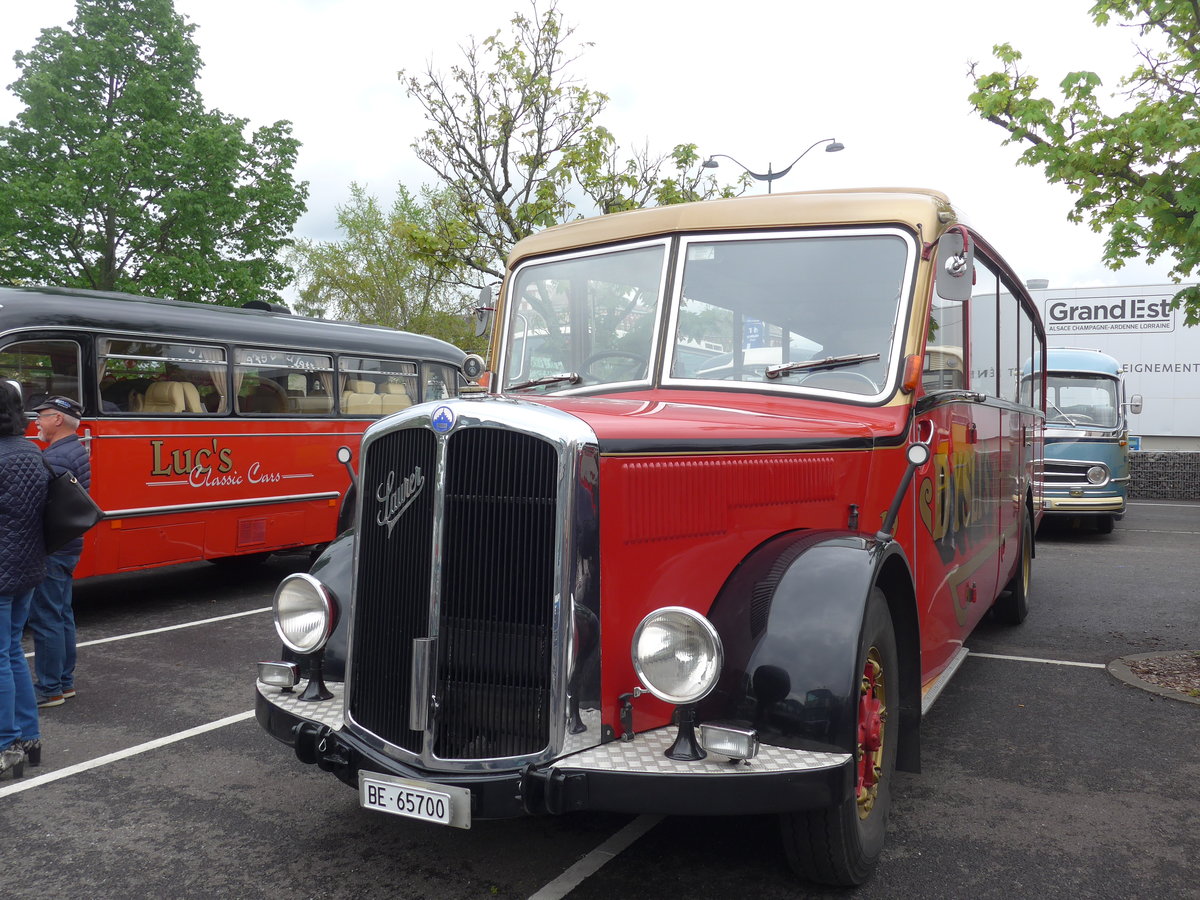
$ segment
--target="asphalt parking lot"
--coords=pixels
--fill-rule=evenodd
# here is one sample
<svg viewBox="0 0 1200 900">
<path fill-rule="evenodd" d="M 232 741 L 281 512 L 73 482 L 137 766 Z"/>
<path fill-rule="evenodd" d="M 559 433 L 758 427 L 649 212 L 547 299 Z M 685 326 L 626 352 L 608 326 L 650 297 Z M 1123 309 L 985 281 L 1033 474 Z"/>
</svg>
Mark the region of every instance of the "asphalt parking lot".
<svg viewBox="0 0 1200 900">
<path fill-rule="evenodd" d="M 266 607 L 279 576 L 304 567 L 303 556 L 276 558 L 256 572 L 239 575 L 205 565 L 94 581 L 79 586 L 79 697 L 42 715 L 46 763 L 19 782 L 0 782 L 0 897 L 501 897 L 560 896 L 585 871 L 569 896 L 817 897 L 1200 898 L 1200 707 L 1128 686 L 1109 675 L 1104 665 L 1127 654 L 1200 648 L 1200 505 L 1141 502 L 1109 536 L 1049 525 L 1039 534 L 1032 609 L 1026 624 L 1011 629 L 985 621 L 968 642 L 972 654 L 923 722 L 923 773 L 897 775 L 887 847 L 874 880 L 856 892 L 824 891 L 797 884 L 787 870 L 771 818 L 644 818 L 592 815 L 475 823 L 470 831 L 445 829 L 360 810 L 355 793 L 296 758 L 259 730 L 253 718 L 253 662 L 277 653 Z M 620 852 L 597 851 L 615 835 L 631 839 Z"/>
</svg>

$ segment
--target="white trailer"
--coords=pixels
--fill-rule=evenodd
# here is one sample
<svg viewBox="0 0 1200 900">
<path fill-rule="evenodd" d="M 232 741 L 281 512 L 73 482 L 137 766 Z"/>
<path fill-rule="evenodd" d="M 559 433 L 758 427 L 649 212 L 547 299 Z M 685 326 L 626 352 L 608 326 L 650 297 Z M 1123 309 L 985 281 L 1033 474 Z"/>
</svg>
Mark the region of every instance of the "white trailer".
<svg viewBox="0 0 1200 900">
<path fill-rule="evenodd" d="M 1170 308 L 1170 300 L 1184 285 L 1167 284 L 1053 289 L 1045 287 L 1043 282 L 1028 282 L 1046 327 L 1048 346 L 1097 349 L 1120 360 L 1125 376 L 1128 396 L 1141 393 L 1144 401 L 1143 412 L 1129 418 L 1132 450 L 1200 450 L 1200 327 L 1185 327 L 1183 311 Z"/>
</svg>

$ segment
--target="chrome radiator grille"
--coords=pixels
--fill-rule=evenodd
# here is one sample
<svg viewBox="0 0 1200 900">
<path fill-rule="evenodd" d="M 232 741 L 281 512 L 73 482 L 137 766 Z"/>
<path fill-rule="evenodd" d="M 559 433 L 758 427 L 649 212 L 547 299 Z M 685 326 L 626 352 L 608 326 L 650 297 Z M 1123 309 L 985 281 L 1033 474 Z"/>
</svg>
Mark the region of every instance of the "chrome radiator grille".
<svg viewBox="0 0 1200 900">
<path fill-rule="evenodd" d="M 1085 486 L 1089 484 L 1086 474 L 1089 468 L 1096 464 L 1089 462 L 1067 462 L 1051 460 L 1046 460 L 1043 476 L 1043 483 L 1049 487 Z"/>
<path fill-rule="evenodd" d="M 377 515 L 366 514 L 361 522 L 348 706 L 353 721 L 384 740 L 419 755 L 431 739 L 434 756 L 441 759 L 491 759 L 537 753 L 549 743 L 556 552 L 558 454 L 555 447 L 535 435 L 478 426 L 459 430 L 439 445 L 432 432 L 419 428 L 397 430 L 372 442 L 363 464 L 364 509 L 380 508 L 374 493 L 379 485 L 400 484 L 419 468 L 424 487 L 390 529 Z M 429 735 L 409 729 L 409 702 L 414 638 L 436 636 L 437 659 L 433 693 L 438 700 L 429 717 Z M 444 453 L 444 486 L 434 479 L 438 452 Z M 436 553 L 440 583 L 434 585 Z M 403 490 L 393 506 L 406 499 Z"/>
</svg>

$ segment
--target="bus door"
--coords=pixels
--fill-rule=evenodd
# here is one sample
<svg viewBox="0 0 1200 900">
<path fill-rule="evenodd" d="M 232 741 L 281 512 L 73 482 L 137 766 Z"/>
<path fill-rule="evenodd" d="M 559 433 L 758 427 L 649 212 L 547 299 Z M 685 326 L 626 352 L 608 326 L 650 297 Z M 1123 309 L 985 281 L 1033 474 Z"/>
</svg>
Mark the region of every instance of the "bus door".
<svg viewBox="0 0 1200 900">
<path fill-rule="evenodd" d="M 917 435 L 931 446 L 932 458 L 918 475 L 916 489 L 918 519 L 914 544 L 918 598 L 922 598 L 921 620 L 924 667 L 927 673 L 938 674 L 963 645 L 964 636 L 989 607 L 997 581 L 997 506 L 986 493 L 993 483 L 989 468 L 999 447 L 999 417 L 997 407 L 977 400 L 969 385 L 970 354 L 965 353 L 967 302 L 944 300 L 935 295 L 928 330 L 922 386 L 917 403 Z"/>
</svg>

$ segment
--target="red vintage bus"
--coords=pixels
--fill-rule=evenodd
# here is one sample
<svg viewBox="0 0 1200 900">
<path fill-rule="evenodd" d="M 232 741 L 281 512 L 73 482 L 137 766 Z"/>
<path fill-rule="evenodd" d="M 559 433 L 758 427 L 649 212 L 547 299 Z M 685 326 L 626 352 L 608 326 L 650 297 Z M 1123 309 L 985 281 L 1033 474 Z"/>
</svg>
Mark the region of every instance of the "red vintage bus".
<svg viewBox="0 0 1200 900">
<path fill-rule="evenodd" d="M 967 636 L 986 613 L 1013 625 L 1027 616 L 1035 532 L 1042 513 L 1039 479 L 1044 413 L 1045 332 L 1023 284 L 990 244 L 965 226 L 945 196 L 933 191 L 876 189 L 739 198 L 617 214 L 546 230 L 514 247 L 499 304 L 488 395 L 415 406 L 368 429 L 362 445 L 360 519 L 312 569 L 280 584 L 274 610 L 286 656 L 259 668 L 257 715 L 263 728 L 357 790 L 363 807 L 464 828 L 477 818 L 586 809 L 683 814 L 779 814 L 788 859 L 803 878 L 852 885 L 868 878 L 883 846 L 894 769 L 919 770 L 921 717 L 965 657 Z"/>
<path fill-rule="evenodd" d="M 384 328 L 302 318 L 278 309 L 240 309 L 82 290 L 0 287 L 0 377 L 19 383 L 28 410 L 50 394 L 79 399 L 85 414 L 79 434 L 91 453 L 92 495 L 108 515 L 88 534 L 75 577 L 130 571 L 195 560 L 254 561 L 281 549 L 325 544 L 336 535 L 340 501 L 348 484 L 347 470 L 336 460 L 336 448 L 347 445 L 356 455 L 363 430 L 376 418 L 426 400 L 457 395 L 464 353 L 443 341 Z"/>
</svg>

